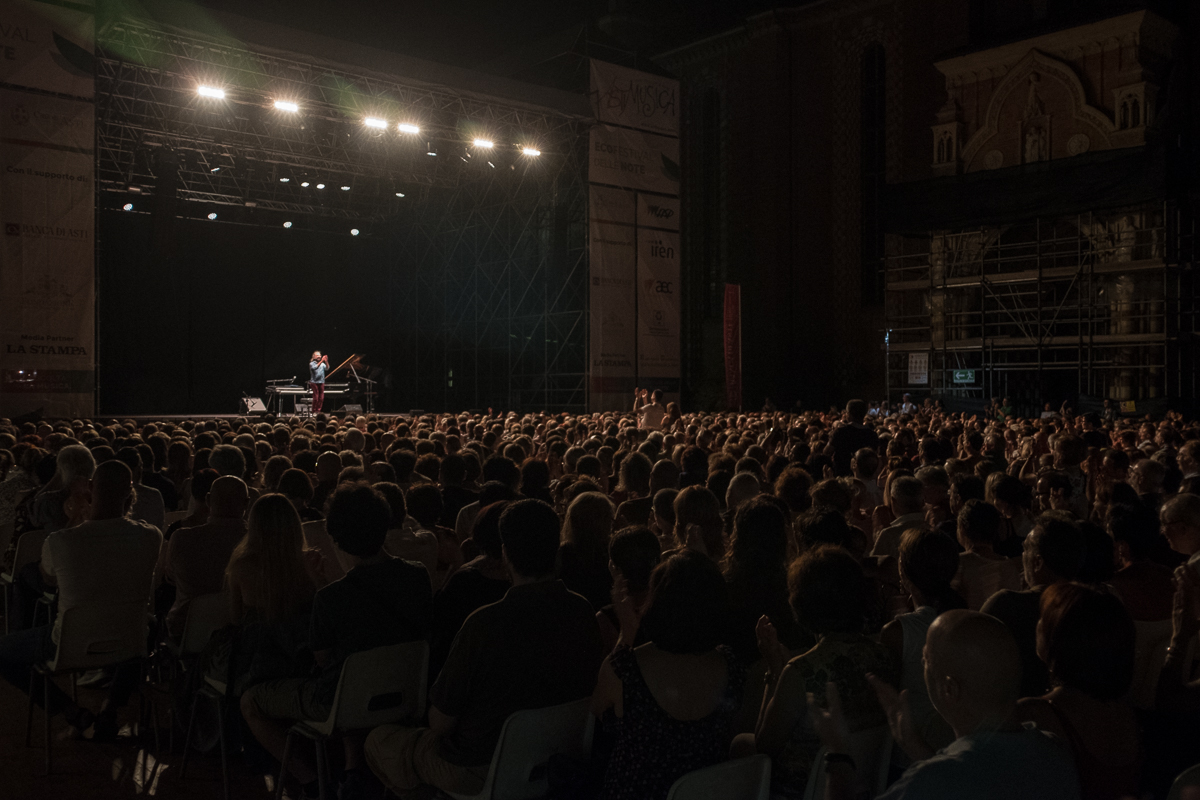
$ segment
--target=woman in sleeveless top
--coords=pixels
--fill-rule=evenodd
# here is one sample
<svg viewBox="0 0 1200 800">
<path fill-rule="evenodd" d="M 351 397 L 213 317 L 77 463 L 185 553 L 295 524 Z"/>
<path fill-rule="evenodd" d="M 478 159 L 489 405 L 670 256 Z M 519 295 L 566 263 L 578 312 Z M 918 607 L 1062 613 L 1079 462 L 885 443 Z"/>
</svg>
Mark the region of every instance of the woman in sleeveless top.
<svg viewBox="0 0 1200 800">
<path fill-rule="evenodd" d="M 672 784 L 683 774 L 725 760 L 733 734 L 732 722 L 739 705 L 744 672 L 730 650 L 718 643 L 729 613 L 723 577 L 714 563 L 699 553 L 687 551 L 669 557 L 653 570 L 647 607 L 640 620 L 620 577 L 614 586 L 613 598 L 622 628 L 616 650 L 604 661 L 592 702 L 592 711 L 615 736 L 611 759 L 605 774 L 602 797 L 606 800 L 664 800 Z M 634 649 L 631 644 L 641 628 L 650 641 Z"/>
<path fill-rule="evenodd" d="M 1134 667 L 1135 625 L 1116 595 L 1075 582 L 1052 585 L 1043 592 L 1037 642 L 1039 655 L 1046 664 L 1056 687 L 1045 696 L 1020 700 L 1018 712 L 1041 728 L 1062 736 L 1072 750 L 1079 774 L 1082 800 L 1114 800 L 1127 796 L 1139 796 L 1143 756 L 1139 726 L 1133 708 L 1123 700 L 1132 682 Z"/>
<path fill-rule="evenodd" d="M 880 639 L 901 666 L 901 689 L 908 692 L 907 696 L 917 729 L 931 748 L 938 750 L 954 740 L 954 733 L 933 707 L 924 679 L 923 652 L 927 631 L 937 616 L 946 611 L 966 607 L 965 600 L 950 587 L 958 568 L 958 552 L 952 541 L 945 535 L 927 530 L 914 528 L 905 532 L 901 539 L 898 559 L 902 586 L 910 594 L 915 610 L 898 616 L 883 628 Z"/>
</svg>

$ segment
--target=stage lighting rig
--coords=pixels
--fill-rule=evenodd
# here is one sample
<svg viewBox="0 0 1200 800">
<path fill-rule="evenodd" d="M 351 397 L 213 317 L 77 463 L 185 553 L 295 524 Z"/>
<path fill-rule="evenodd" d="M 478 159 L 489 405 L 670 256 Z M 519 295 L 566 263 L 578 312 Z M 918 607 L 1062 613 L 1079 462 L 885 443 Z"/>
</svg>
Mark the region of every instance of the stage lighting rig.
<svg viewBox="0 0 1200 800">
<path fill-rule="evenodd" d="M 198 96 L 214 99 L 225 99 L 226 95 L 225 91 L 220 88 L 203 85 L 200 85 L 197 90 Z"/>
<path fill-rule="evenodd" d="M 274 100 L 274 108 L 278 110 L 290 113 L 296 113 L 300 110 L 298 104 L 293 102 L 281 100 Z"/>
<path fill-rule="evenodd" d="M 418 125 L 407 123 L 400 123 L 398 126 L 398 130 L 403 133 L 412 134 L 420 134 L 420 129 Z"/>
</svg>

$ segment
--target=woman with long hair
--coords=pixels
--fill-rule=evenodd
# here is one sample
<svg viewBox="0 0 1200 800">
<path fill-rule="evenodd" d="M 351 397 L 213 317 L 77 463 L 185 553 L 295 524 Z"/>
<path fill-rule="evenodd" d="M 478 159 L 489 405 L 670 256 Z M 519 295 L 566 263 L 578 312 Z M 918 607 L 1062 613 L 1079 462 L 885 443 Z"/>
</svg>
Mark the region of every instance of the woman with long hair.
<svg viewBox="0 0 1200 800">
<path fill-rule="evenodd" d="M 719 501 L 714 494 L 702 485 L 686 487 L 675 496 L 673 507 L 675 516 L 674 533 L 678 547 L 698 550 L 707 555 L 715 562 L 720 563 L 726 551 Z"/>
<path fill-rule="evenodd" d="M 246 535 L 233 551 L 226 572 L 226 585 L 231 621 L 238 623 L 253 618 L 264 621 L 277 622 L 306 610 L 317 588 L 316 575 L 320 574 L 320 554 L 306 549 L 299 515 L 288 498 L 280 494 L 267 494 L 256 500 L 249 513 Z"/>
<path fill-rule="evenodd" d="M 569 589 L 587 598 L 596 611 L 610 602 L 612 578 L 608 568 L 608 545 L 612 530 L 615 510 L 611 500 L 602 493 L 590 491 L 578 495 L 570 502 L 565 516 L 559 553 L 559 576 Z"/>
</svg>

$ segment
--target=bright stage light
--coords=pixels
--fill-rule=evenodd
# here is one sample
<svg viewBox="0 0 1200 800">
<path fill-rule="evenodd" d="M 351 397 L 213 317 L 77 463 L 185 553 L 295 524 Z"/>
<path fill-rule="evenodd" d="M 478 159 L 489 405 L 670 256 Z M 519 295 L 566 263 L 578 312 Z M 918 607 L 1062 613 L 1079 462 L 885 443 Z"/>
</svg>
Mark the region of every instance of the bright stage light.
<svg viewBox="0 0 1200 800">
<path fill-rule="evenodd" d="M 473 142 L 474 146 L 480 148 L 489 149 L 494 147 L 494 142 L 484 139 L 476 138 Z"/>
<path fill-rule="evenodd" d="M 208 220 L 216 220 L 218 217 L 217 213 L 213 212 L 207 215 Z"/>
<path fill-rule="evenodd" d="M 310 184 L 308 181 L 304 181 L 300 183 L 301 187 L 307 188 Z"/>
<path fill-rule="evenodd" d="M 316 188 L 320 190 L 325 188 L 325 184 L 323 183 L 317 183 Z"/>
<path fill-rule="evenodd" d="M 355 228 L 354 228 L 349 232 L 354 236 L 358 236 L 360 233 L 359 229 Z"/>
<path fill-rule="evenodd" d="M 220 171 L 222 167 L 218 166 L 213 168 L 209 171 L 212 173 L 216 173 Z"/>
<path fill-rule="evenodd" d="M 123 205 L 123 210 L 127 211 L 131 211 L 134 207 L 132 203 L 127 203 Z"/>
<path fill-rule="evenodd" d="M 379 118 L 368 117 L 364 119 L 364 125 L 371 128 L 380 129 L 386 129 L 388 125 L 387 121 Z"/>
<path fill-rule="evenodd" d="M 350 191 L 351 187 L 348 185 L 344 185 L 340 187 L 342 191 Z"/>
<path fill-rule="evenodd" d="M 290 182 L 290 178 L 288 177 L 282 177 L 278 180 L 282 183 L 286 183 Z"/>
<path fill-rule="evenodd" d="M 411 134 L 417 134 L 420 132 L 420 128 L 416 125 L 407 123 L 400 123 L 397 129 L 401 132 Z"/>
<path fill-rule="evenodd" d="M 290 229 L 293 225 L 294 224 L 290 221 L 285 221 L 282 226 L 286 229 Z"/>
<path fill-rule="evenodd" d="M 216 99 L 225 99 L 225 92 L 223 89 L 201 85 L 197 89 L 199 96 Z"/>
<path fill-rule="evenodd" d="M 398 198 L 402 198 L 405 197 L 405 194 L 401 192 L 396 192 L 395 194 Z"/>
<path fill-rule="evenodd" d="M 274 107 L 279 110 L 291 113 L 295 113 L 299 111 L 299 107 L 297 103 L 280 100 L 276 100 L 274 103 Z"/>
<path fill-rule="evenodd" d="M 530 147 L 523 147 L 521 151 L 524 155 L 533 157 L 541 155 L 541 151 L 537 149 Z"/>
</svg>

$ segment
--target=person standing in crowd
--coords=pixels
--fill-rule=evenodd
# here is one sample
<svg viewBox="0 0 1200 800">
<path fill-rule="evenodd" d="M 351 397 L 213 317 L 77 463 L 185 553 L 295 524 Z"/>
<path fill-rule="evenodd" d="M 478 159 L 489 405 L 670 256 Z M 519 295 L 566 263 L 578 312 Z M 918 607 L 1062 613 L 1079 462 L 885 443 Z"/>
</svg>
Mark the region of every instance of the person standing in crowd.
<svg viewBox="0 0 1200 800">
<path fill-rule="evenodd" d="M 865 427 L 863 423 L 867 412 L 867 405 L 863 400 L 855 399 L 849 401 L 846 406 L 846 423 L 834 429 L 824 453 L 833 458 L 834 474 L 839 477 L 852 476 L 852 461 L 859 450 L 863 448 L 878 450 L 879 440 L 875 432 Z"/>
<path fill-rule="evenodd" d="M 660 430 L 667 413 L 663 401 L 663 393 L 661 389 L 655 389 L 651 394 L 645 389 L 635 389 L 634 411 L 638 416 L 638 427 L 642 430 Z"/>
</svg>

